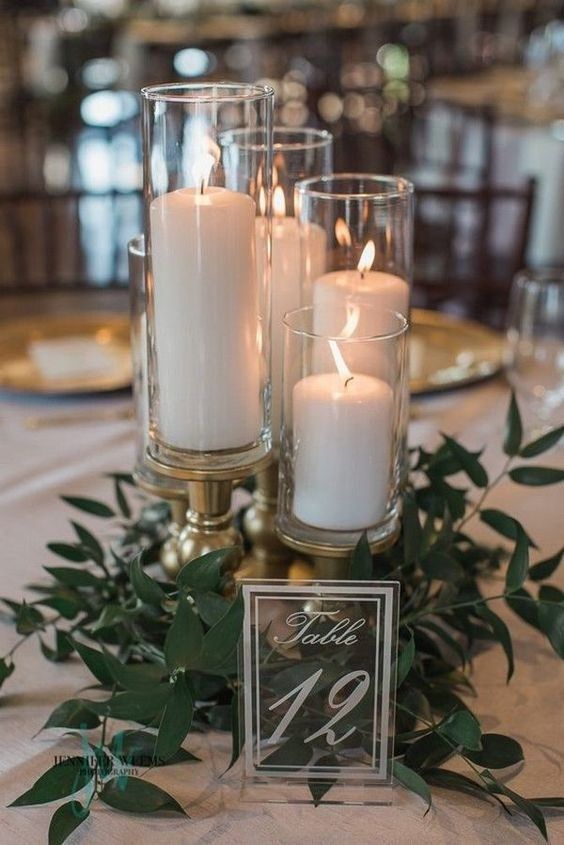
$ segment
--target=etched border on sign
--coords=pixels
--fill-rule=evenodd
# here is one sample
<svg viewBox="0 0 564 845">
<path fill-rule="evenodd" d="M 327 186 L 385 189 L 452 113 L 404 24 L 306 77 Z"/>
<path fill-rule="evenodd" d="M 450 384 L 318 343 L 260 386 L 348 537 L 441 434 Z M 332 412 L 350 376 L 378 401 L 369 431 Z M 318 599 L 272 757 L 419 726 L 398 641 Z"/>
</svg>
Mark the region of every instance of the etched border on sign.
<svg viewBox="0 0 564 845">
<path fill-rule="evenodd" d="M 244 777 L 260 782 L 275 780 L 325 780 L 329 777 L 342 781 L 387 784 L 391 782 L 391 742 L 390 727 L 393 722 L 391 704 L 392 681 L 395 676 L 397 652 L 397 619 L 399 588 L 398 582 L 303 582 L 242 580 L 241 585 L 245 609 L 241 669 L 244 694 L 243 720 L 245 738 Z M 261 663 L 259 657 L 260 624 L 254 624 L 261 619 L 260 611 L 270 602 L 293 601 L 307 601 L 313 599 L 346 602 L 356 598 L 363 603 L 372 603 L 375 608 L 373 674 L 359 669 L 357 675 L 369 675 L 369 685 L 362 694 L 362 698 L 370 690 L 374 700 L 372 724 L 372 752 L 369 764 L 344 766 L 314 765 L 302 766 L 298 764 L 280 763 L 268 766 L 264 760 L 264 739 L 261 735 Z M 283 696 L 278 703 L 286 700 L 303 685 Z"/>
</svg>

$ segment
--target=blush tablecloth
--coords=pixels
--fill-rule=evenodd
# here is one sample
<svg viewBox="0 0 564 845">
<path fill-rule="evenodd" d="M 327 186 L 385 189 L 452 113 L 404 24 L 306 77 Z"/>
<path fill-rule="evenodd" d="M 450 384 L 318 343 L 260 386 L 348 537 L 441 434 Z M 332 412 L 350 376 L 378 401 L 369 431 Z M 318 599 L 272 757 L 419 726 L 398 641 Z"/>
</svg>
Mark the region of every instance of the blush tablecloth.
<svg viewBox="0 0 564 845">
<path fill-rule="evenodd" d="M 422 801 L 398 787 L 391 807 L 332 806 L 328 807 L 241 803 L 235 781 L 218 781 L 228 759 L 229 739 L 217 736 L 190 738 L 186 745 L 205 759 L 202 764 L 161 769 L 148 777 L 173 793 L 189 812 L 191 819 L 128 816 L 98 805 L 71 843 L 197 843 L 203 845 L 322 843 L 328 845 L 387 843 L 504 843 L 513 844 L 542 841 L 533 826 L 521 815 L 505 816 L 497 805 L 437 789 L 433 809 L 425 816 Z M 30 416 L 124 408 L 129 401 L 126 396 L 64 401 L 3 396 L 0 406 L 0 454 L 1 594 L 18 598 L 26 584 L 41 577 L 41 565 L 56 562 L 44 546 L 48 541 L 70 539 L 68 520 L 77 516 L 58 498 L 61 493 L 105 498 L 111 494 L 105 472 L 132 468 L 134 429 L 132 421 L 119 420 L 28 430 L 25 420 Z M 478 655 L 472 678 L 480 694 L 473 704 L 486 730 L 507 733 L 523 743 L 527 765 L 512 778 L 511 784 L 525 796 L 564 794 L 563 667 L 546 643 L 534 631 L 500 607 L 501 614 L 511 618 L 517 661 L 514 680 L 506 686 L 504 658 L 497 647 Z M 48 733 L 36 734 L 53 708 L 92 680 L 76 658 L 54 666 L 41 657 L 36 642 L 30 641 L 16 653 L 16 671 L 6 683 L 0 701 L 0 845 L 43 843 L 53 807 L 6 809 L 6 805 L 25 790 L 53 763 L 54 754 L 73 753 L 73 742 Z M 501 465 L 500 442 L 508 394 L 502 379 L 415 403 L 410 435 L 412 443 L 436 443 L 439 430 L 459 435 L 469 448 L 486 446 L 485 461 L 492 472 Z M 562 543 L 564 516 L 562 488 L 526 488 L 504 483 L 494 493 L 490 502 L 522 519 L 545 553 L 552 552 Z M 564 842 L 564 819 L 554 814 L 548 817 L 552 842 Z M 15 641 L 15 632 L 8 625 L 0 625 L 0 654 Z M 496 542 L 489 529 L 475 525 L 474 529 Z M 82 520 L 100 532 L 102 520 Z M 564 460 L 562 450 L 551 453 L 551 462 Z"/>
</svg>

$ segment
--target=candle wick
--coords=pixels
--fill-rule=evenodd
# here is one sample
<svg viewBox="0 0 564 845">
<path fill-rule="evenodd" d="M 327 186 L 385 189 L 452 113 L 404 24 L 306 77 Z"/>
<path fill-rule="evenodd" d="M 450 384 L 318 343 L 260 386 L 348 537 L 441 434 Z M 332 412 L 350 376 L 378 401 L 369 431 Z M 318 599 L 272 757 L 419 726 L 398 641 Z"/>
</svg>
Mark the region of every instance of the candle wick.
<svg viewBox="0 0 564 845">
<path fill-rule="evenodd" d="M 360 278 L 363 282 L 364 278 L 364 270 L 360 270 L 359 273 L 360 271 Z"/>
<path fill-rule="evenodd" d="M 349 382 L 353 380 L 354 378 L 354 376 L 349 376 L 345 381 L 344 387 L 346 388 Z"/>
<path fill-rule="evenodd" d="M 205 191 L 205 181 L 203 178 L 200 183 L 200 195 L 204 195 Z"/>
</svg>

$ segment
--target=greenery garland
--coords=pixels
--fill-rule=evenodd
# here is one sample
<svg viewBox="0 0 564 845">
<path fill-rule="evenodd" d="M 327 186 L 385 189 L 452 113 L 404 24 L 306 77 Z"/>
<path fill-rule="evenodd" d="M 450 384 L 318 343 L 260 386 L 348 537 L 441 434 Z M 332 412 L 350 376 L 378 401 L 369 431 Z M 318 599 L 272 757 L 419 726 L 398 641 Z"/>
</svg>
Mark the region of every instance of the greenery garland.
<svg viewBox="0 0 564 845">
<path fill-rule="evenodd" d="M 71 522 L 76 539 L 47 545 L 66 565 L 44 567 L 52 581 L 30 586 L 40 597 L 31 602 L 2 599 L 21 638 L 0 661 L 0 685 L 12 675 L 16 650 L 33 635 L 47 660 L 60 663 L 76 653 L 93 675 L 103 698 L 77 697 L 59 704 L 43 727 L 74 733 L 79 741 L 88 735 L 89 751 L 54 765 L 10 805 L 18 807 L 69 799 L 55 810 L 49 829 L 49 845 L 61 844 L 90 814 L 95 799 L 124 812 L 185 812 L 177 800 L 159 787 L 127 772 L 132 763 L 146 762 L 149 767 L 198 761 L 182 744 L 191 730 L 214 729 L 233 731 L 232 764 L 240 753 L 237 711 L 236 649 L 242 623 L 242 603 L 233 593 L 229 549 L 208 554 L 182 568 L 175 584 L 152 577 L 146 569 L 157 560 L 170 514 L 165 502 L 146 503 L 134 516 L 126 490 L 133 482 L 130 475 L 112 474 L 116 504 L 112 506 L 90 498 L 62 497 L 69 506 L 113 523 L 117 536 L 106 548 L 83 524 Z M 507 459 L 501 473 L 491 481 L 477 453 L 445 435 L 437 451 L 413 450 L 410 482 L 404 496 L 402 536 L 388 553 L 372 558 L 364 537 L 352 557 L 349 574 L 354 579 L 392 579 L 401 581 L 400 652 L 398 663 L 394 775 L 401 784 L 418 794 L 431 807 L 431 785 L 496 800 L 506 811 L 511 804 L 527 815 L 546 839 L 544 808 L 564 808 L 564 797 L 523 798 L 491 773 L 523 761 L 523 751 L 516 739 L 483 731 L 463 695 L 473 688 L 468 674 L 474 643 L 496 641 L 506 654 L 508 682 L 514 671 L 511 631 L 490 605 L 503 600 L 522 619 L 545 635 L 560 658 L 564 658 L 564 592 L 546 582 L 561 564 L 562 550 L 530 567 L 529 550 L 537 546 L 517 519 L 486 504 L 488 493 L 502 478 L 533 487 L 563 482 L 564 471 L 528 463 L 557 444 L 564 433 L 562 426 L 523 446 L 523 429 L 515 396 L 511 396 L 503 448 Z M 480 580 L 498 571 L 507 553 L 476 543 L 466 531 L 471 519 L 480 519 L 512 544 L 502 592 L 492 598 L 481 593 Z M 140 727 L 109 734 L 109 719 L 133 722 Z M 469 770 L 464 775 L 445 766 L 452 758 L 460 758 Z M 473 491 L 451 483 L 461 473 Z M 329 786 L 312 794 L 317 804 Z"/>
</svg>

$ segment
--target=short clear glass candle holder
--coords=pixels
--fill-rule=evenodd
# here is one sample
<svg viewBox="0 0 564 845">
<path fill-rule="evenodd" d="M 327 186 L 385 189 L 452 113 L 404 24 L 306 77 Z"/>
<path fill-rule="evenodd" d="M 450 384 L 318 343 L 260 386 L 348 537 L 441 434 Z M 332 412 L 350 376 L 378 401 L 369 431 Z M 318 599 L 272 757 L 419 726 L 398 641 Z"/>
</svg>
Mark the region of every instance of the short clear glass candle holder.
<svg viewBox="0 0 564 845">
<path fill-rule="evenodd" d="M 401 177 L 343 173 L 302 180 L 296 186 L 295 200 L 301 235 L 301 253 L 302 305 L 324 306 L 341 303 L 352 295 L 359 295 L 378 308 L 394 310 L 408 317 L 413 265 L 413 184 Z M 323 234 L 312 240 L 312 228 Z"/>
<path fill-rule="evenodd" d="M 134 474 L 143 487 L 165 498 L 185 498 L 187 487 L 185 482 L 161 475 L 147 461 L 147 451 L 149 444 L 149 403 L 147 361 L 147 328 L 146 305 L 145 264 L 145 242 L 144 235 L 139 235 L 128 241 L 128 254 L 129 276 L 131 344 L 133 375 L 132 385 L 136 423 L 135 463 Z"/>
<path fill-rule="evenodd" d="M 261 215 L 260 188 L 271 194 L 273 90 L 266 86 L 229 83 L 179 84 L 143 88 L 145 226 L 147 253 L 147 313 L 150 455 L 154 460 L 192 480 L 228 479 L 252 471 L 267 459 L 271 446 L 270 401 L 270 237 L 257 241 L 256 222 Z M 233 156 L 224 138 L 236 129 L 253 130 L 262 141 L 248 156 Z"/>
<path fill-rule="evenodd" d="M 261 244 L 269 235 L 267 209 L 270 202 L 272 210 L 271 335 L 272 429 L 274 446 L 278 446 L 280 434 L 283 348 L 283 319 L 286 312 L 301 307 L 300 244 L 299 226 L 294 207 L 294 190 L 297 182 L 307 177 L 332 173 L 333 137 L 328 131 L 309 128 L 293 128 L 273 127 L 273 143 L 272 196 L 268 196 L 263 185 L 259 185 L 259 204 L 262 216 L 257 220 L 257 255 L 264 254 Z M 262 140 L 260 134 L 253 130 L 237 130 L 225 135 L 223 142 L 230 155 L 240 160 L 252 155 Z M 312 231 L 312 237 L 317 236 L 321 252 L 324 242 L 324 234 L 316 226 Z"/>
<path fill-rule="evenodd" d="M 313 555 L 344 556 L 354 547 L 365 530 L 373 550 L 386 548 L 397 535 L 399 520 L 399 495 L 406 416 L 403 410 L 406 370 L 407 319 L 399 312 L 378 308 L 352 296 L 345 303 L 316 308 L 309 306 L 290 312 L 285 319 L 284 391 L 277 526 L 281 539 L 294 548 Z"/>
</svg>

